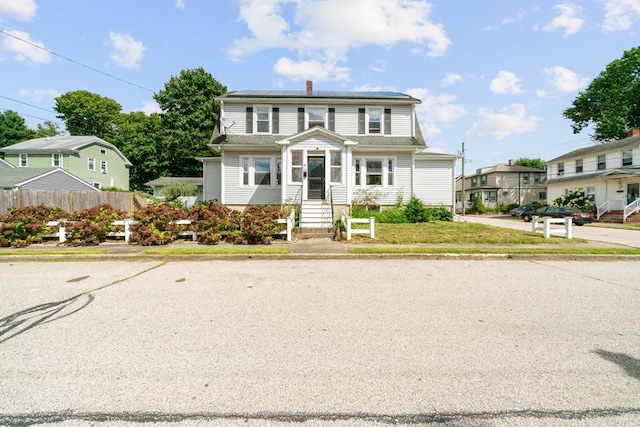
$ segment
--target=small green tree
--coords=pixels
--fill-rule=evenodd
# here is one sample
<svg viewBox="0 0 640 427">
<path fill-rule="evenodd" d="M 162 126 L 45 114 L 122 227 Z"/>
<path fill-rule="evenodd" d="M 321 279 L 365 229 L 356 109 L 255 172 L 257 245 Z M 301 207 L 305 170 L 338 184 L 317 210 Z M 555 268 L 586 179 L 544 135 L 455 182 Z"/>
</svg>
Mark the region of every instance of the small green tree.
<svg viewBox="0 0 640 427">
<path fill-rule="evenodd" d="M 428 222 L 430 218 L 425 207 L 420 199 L 414 195 L 413 195 L 405 208 L 405 217 L 409 223 Z"/>
<path fill-rule="evenodd" d="M 476 213 L 486 213 L 486 208 L 483 203 L 482 199 L 480 196 L 476 196 L 474 200 L 474 203 L 470 211 Z"/>
</svg>

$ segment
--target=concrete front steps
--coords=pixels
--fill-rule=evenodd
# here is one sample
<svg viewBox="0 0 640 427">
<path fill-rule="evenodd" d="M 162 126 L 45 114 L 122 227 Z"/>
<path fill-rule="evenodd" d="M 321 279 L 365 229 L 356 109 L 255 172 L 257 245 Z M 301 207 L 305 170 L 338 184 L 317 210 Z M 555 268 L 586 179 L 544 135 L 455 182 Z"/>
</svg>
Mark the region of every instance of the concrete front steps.
<svg viewBox="0 0 640 427">
<path fill-rule="evenodd" d="M 299 232 L 304 234 L 321 235 L 325 235 L 329 233 L 333 233 L 334 228 L 333 223 L 333 219 L 330 204 L 322 200 L 307 200 L 302 203 L 300 209 L 299 228 Z"/>
</svg>

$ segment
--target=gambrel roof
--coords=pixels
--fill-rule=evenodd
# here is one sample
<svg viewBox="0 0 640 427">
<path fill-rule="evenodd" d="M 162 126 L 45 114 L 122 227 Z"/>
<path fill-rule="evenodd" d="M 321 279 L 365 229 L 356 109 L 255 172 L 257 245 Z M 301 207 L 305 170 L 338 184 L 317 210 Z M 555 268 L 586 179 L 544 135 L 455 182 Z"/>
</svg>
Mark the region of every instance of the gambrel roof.
<svg viewBox="0 0 640 427">
<path fill-rule="evenodd" d="M 102 139 L 95 136 L 75 136 L 57 135 L 59 136 L 32 139 L 8 146 L 0 148 L 0 152 L 16 154 L 46 154 L 51 153 L 78 154 L 80 149 L 93 145 L 98 145 L 113 150 L 123 161 L 127 167 L 131 167 L 132 165 L 116 146 Z"/>
</svg>

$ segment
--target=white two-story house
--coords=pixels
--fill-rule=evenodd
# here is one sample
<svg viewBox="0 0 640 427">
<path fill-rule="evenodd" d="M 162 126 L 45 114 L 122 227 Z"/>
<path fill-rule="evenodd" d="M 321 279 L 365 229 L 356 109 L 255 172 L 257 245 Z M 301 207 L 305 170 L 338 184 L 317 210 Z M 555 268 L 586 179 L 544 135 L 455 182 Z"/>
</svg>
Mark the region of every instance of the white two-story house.
<svg viewBox="0 0 640 427">
<path fill-rule="evenodd" d="M 573 189 L 583 189 L 586 195 L 598 208 L 598 218 L 610 211 L 619 212 L 623 221 L 640 210 L 640 129 L 630 129 L 626 138 L 619 140 L 576 150 L 548 161 L 547 178 L 547 193 L 549 202 Z"/>
<path fill-rule="evenodd" d="M 393 92 L 353 92 L 313 91 L 311 82 L 307 82 L 307 91 L 267 91 L 253 90 L 230 92 L 216 98 L 220 103 L 220 126 L 214 133 L 210 146 L 219 156 L 203 158 L 203 200 L 217 199 L 220 203 L 239 209 L 252 204 L 300 204 L 303 211 L 314 204 L 331 208 L 330 223 L 353 204 L 367 197 L 381 207 L 395 205 L 400 197 L 406 203 L 413 194 L 426 205 L 442 206 L 452 209 L 455 203 L 454 174 L 457 155 L 429 152 L 417 121 L 415 107 L 421 101 L 405 94 Z"/>
</svg>

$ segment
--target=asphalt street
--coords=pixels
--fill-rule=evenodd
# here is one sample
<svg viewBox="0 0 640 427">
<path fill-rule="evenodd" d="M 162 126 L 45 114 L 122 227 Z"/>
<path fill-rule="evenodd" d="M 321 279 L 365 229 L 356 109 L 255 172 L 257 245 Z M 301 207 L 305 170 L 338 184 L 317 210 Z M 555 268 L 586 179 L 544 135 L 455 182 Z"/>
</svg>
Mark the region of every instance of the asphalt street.
<svg viewBox="0 0 640 427">
<path fill-rule="evenodd" d="M 638 426 L 640 422 L 640 264 L 636 261 L 599 262 L 432 260 L 260 260 L 189 262 L 20 262 L 0 264 L 0 425 L 112 426 L 139 425 L 220 426 L 379 426 L 383 425 L 468 426 Z"/>
</svg>

